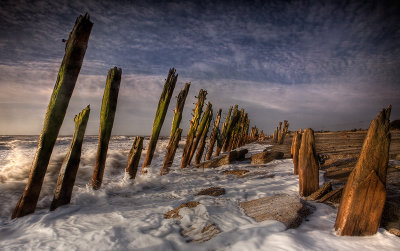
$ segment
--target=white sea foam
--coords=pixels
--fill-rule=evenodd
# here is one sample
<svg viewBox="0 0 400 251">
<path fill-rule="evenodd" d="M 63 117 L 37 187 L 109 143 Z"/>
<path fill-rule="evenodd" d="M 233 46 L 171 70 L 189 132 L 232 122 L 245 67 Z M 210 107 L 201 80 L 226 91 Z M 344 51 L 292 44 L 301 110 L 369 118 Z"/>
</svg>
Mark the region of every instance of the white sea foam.
<svg viewBox="0 0 400 251">
<path fill-rule="evenodd" d="M 290 160 L 276 160 L 258 168 L 250 167 L 247 161 L 208 170 L 187 168 L 183 170 L 179 168 L 183 142 L 178 150 L 170 174 L 160 177 L 158 173 L 164 157 L 167 140 L 160 140 L 149 173 L 145 175 L 138 175 L 134 183 L 126 177 L 124 171 L 133 137 L 113 137 L 110 143 L 103 184 L 100 190 L 94 191 L 89 186 L 95 159 L 97 143 L 97 137 L 85 137 L 81 162 L 71 203 L 52 212 L 47 211 L 53 195 L 58 169 L 67 151 L 70 138 L 63 138 L 61 143 L 55 147 L 44 183 L 37 210 L 34 214 L 14 220 L 10 220 L 11 213 L 25 186 L 30 166 L 36 147 L 36 141 L 29 137 L 0 139 L 7 142 L 9 148 L 0 150 L 0 156 L 6 156 L 0 160 L 0 249 L 5 250 L 140 250 L 318 250 L 398 250 L 400 239 L 380 228 L 376 235 L 366 237 L 340 237 L 336 235 L 333 228 L 337 210 L 327 205 L 314 203 L 316 210 L 299 228 L 286 230 L 282 223 L 275 221 L 256 222 L 245 214 L 238 206 L 238 202 L 280 193 L 298 194 L 298 178 L 292 174 L 293 166 Z M 217 226 L 221 233 L 205 243 L 190 243 L 179 233 L 183 230 L 193 228 L 201 229 L 212 222 Z M 201 203 L 198 207 L 191 209 L 186 208 L 179 211 L 183 219 L 164 219 L 163 214 L 181 204 L 195 199 Z M 226 189 L 226 194 L 220 197 L 194 196 L 199 190 L 212 186 L 220 186 Z M 223 170 L 246 169 L 254 174 L 244 178 L 222 175 Z M 246 146 L 252 153 L 262 151 L 266 146 L 251 144 Z M 266 178 L 265 173 L 275 174 L 274 178 Z M 143 161 L 146 151 L 144 149 L 141 160 Z M 144 140 L 147 148 L 148 140 Z"/>
</svg>

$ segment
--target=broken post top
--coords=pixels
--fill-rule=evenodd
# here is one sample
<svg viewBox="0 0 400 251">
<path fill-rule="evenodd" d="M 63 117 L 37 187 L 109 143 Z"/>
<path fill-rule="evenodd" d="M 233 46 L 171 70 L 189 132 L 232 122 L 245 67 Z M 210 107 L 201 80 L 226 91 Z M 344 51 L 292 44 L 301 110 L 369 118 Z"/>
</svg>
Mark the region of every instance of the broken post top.
<svg viewBox="0 0 400 251">
<path fill-rule="evenodd" d="M 362 151 L 360 155 L 359 159 L 355 167 L 355 174 L 354 178 L 355 182 L 364 180 L 369 175 L 372 170 L 374 170 L 380 179 L 383 184 L 386 184 L 386 175 L 388 162 L 389 158 L 390 136 L 389 126 L 390 122 L 391 104 L 385 109 L 383 109 L 371 123 L 368 130 L 366 137 L 363 144 Z"/>
<path fill-rule="evenodd" d="M 172 123 L 170 135 L 170 139 L 171 138 L 174 136 L 175 132 L 179 126 L 182 118 L 182 114 L 184 107 L 185 102 L 188 94 L 191 83 L 189 81 L 187 84 L 186 82 L 184 89 L 181 90 L 177 98 L 176 109 L 175 107 Z"/>
<path fill-rule="evenodd" d="M 101 113 L 100 115 L 101 119 L 101 123 L 107 123 L 105 124 L 111 123 L 110 127 L 112 127 L 114 115 L 116 108 L 117 104 L 116 100 L 118 96 L 119 91 L 122 72 L 122 68 L 113 67 L 115 68 L 111 68 L 108 72 L 106 85 L 103 96 Z M 109 117 L 113 119 L 108 120 Z M 110 99 L 111 96 L 112 102 Z M 105 127 L 102 128 L 105 129 Z"/>
<path fill-rule="evenodd" d="M 68 39 L 66 43 L 65 49 L 66 53 L 71 44 L 75 44 L 77 41 L 79 46 L 83 46 L 86 50 L 87 46 L 87 41 L 88 43 L 90 33 L 93 26 L 93 24 L 90 20 L 90 17 L 88 13 L 84 13 L 86 14 L 83 16 L 81 15 L 76 19 L 74 28 L 73 29 L 70 33 Z"/>
<path fill-rule="evenodd" d="M 82 123 L 80 122 L 86 119 L 87 120 L 89 116 L 90 112 L 90 105 L 87 106 L 87 107 L 83 109 L 80 113 L 75 116 L 74 121 L 76 125 L 80 123 Z"/>
</svg>

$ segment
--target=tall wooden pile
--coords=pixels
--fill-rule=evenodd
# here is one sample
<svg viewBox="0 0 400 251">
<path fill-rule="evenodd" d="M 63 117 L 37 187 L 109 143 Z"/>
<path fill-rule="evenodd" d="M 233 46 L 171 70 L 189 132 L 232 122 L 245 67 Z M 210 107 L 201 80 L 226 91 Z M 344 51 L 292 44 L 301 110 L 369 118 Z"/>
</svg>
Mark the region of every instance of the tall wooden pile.
<svg viewBox="0 0 400 251">
<path fill-rule="evenodd" d="M 299 152 L 298 168 L 299 176 L 299 194 L 302 196 L 308 196 L 319 189 L 319 167 L 316 156 L 315 145 L 314 131 L 308 127 L 304 132 L 302 136 L 301 144 Z"/>
</svg>

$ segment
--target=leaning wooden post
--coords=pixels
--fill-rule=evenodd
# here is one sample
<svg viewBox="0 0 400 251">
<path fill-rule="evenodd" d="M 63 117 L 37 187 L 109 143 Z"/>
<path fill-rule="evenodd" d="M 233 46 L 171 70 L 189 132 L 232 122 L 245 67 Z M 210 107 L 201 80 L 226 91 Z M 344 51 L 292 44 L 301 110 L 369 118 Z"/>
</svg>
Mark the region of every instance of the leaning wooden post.
<svg viewBox="0 0 400 251">
<path fill-rule="evenodd" d="M 299 167 L 298 169 L 299 163 L 299 152 L 301 145 L 302 138 L 302 134 L 300 130 L 299 132 L 295 132 L 295 134 L 293 138 L 293 158 L 294 170 L 294 174 L 297 175 L 299 174 Z"/>
<path fill-rule="evenodd" d="M 233 113 L 229 122 L 227 126 L 225 140 L 223 146 L 223 151 L 225 152 L 228 150 L 230 142 L 231 142 L 232 134 L 234 127 L 235 127 L 240 115 L 238 109 L 238 105 L 235 105 L 234 108 Z"/>
<path fill-rule="evenodd" d="M 210 111 L 212 116 L 212 105 L 209 101 L 205 110 L 200 123 L 197 130 L 195 139 L 194 140 L 192 145 L 191 150 L 188 161 L 189 166 L 190 165 L 193 158 L 199 142 L 200 142 L 201 137 L 206 127 L 210 113 Z"/>
<path fill-rule="evenodd" d="M 217 145 L 216 149 L 215 156 L 219 156 L 220 153 L 222 149 L 225 138 L 226 132 L 226 128 L 230 120 L 231 113 L 233 108 L 234 107 L 230 106 L 227 116 L 224 123 L 223 124 L 221 131 L 220 136 L 217 141 Z"/>
<path fill-rule="evenodd" d="M 58 177 L 57 182 L 55 193 L 50 207 L 50 211 L 54 210 L 58 207 L 64 205 L 69 204 L 71 199 L 73 187 L 75 182 L 76 176 L 80 162 L 82 145 L 89 116 L 90 112 L 90 107 L 89 105 L 78 114 L 74 119 L 75 125 L 75 129 L 73 137 L 70 146 L 69 151 L 64 160 L 60 169 Z"/>
<path fill-rule="evenodd" d="M 316 157 L 315 145 L 314 132 L 311 128 L 307 128 L 302 136 L 301 146 L 299 152 L 298 168 L 299 174 L 299 194 L 302 196 L 308 196 L 319 189 L 319 168 L 318 163 Z"/>
<path fill-rule="evenodd" d="M 177 128 L 173 137 L 171 138 L 167 147 L 167 149 L 162 168 L 161 167 L 160 175 L 163 175 L 168 174 L 172 165 L 175 154 L 179 144 L 180 139 L 181 141 L 181 136 L 182 130 L 181 128 Z"/>
<path fill-rule="evenodd" d="M 212 132 L 210 136 L 210 139 L 209 146 L 208 150 L 206 154 L 206 160 L 210 160 L 211 158 L 214 146 L 217 139 L 219 127 L 222 110 L 223 109 L 219 109 L 215 120 Z"/>
<path fill-rule="evenodd" d="M 190 82 L 188 82 L 187 84 L 186 82 L 184 89 L 181 90 L 177 98 L 177 100 L 176 107 L 174 111 L 174 115 L 172 123 L 170 137 L 168 145 L 166 151 L 166 156 L 165 154 L 163 165 L 161 169 L 160 174 L 161 175 L 167 174 L 169 171 L 169 167 L 173 166 L 172 165 L 178 144 L 181 138 L 181 134 L 182 130 L 181 128 L 180 131 L 179 135 L 175 135 L 178 128 L 180 124 L 182 118 L 182 114 L 184 106 L 188 93 L 190 86 Z M 173 149 L 170 148 L 172 147 Z"/>
<path fill-rule="evenodd" d="M 196 165 L 200 163 L 201 162 L 201 158 L 203 155 L 206 140 L 209 129 L 211 123 L 213 111 L 210 109 L 208 117 L 204 130 L 203 130 L 199 144 L 195 158 L 194 164 Z"/>
<path fill-rule="evenodd" d="M 391 138 L 389 128 L 391 105 L 387 109 L 383 109 L 371 123 L 364 141 L 360 156 L 355 167 L 349 176 L 343 192 L 336 220 L 335 227 L 338 235 L 362 236 L 375 234 L 378 229 L 384 208 L 386 197 L 386 179 L 389 156 L 389 150 Z"/>
<path fill-rule="evenodd" d="M 152 133 L 149 142 L 145 159 L 142 166 L 141 173 L 146 173 L 147 171 L 146 169 L 151 163 L 154 153 L 160 132 L 165 118 L 173 91 L 175 87 L 178 76 L 177 74 L 175 75 L 176 70 L 173 68 L 169 70 L 167 79 L 165 81 L 164 88 L 159 101 L 152 129 Z"/>
<path fill-rule="evenodd" d="M 92 178 L 91 186 L 96 190 L 100 188 L 102 183 L 108 148 L 109 141 L 110 139 L 113 126 L 118 97 L 121 79 L 122 69 L 115 67 L 109 70 L 107 77 L 106 84 L 103 96 L 101 109 L 99 135 L 97 152 L 95 165 L 94 172 Z"/>
<path fill-rule="evenodd" d="M 190 126 L 185 145 L 183 151 L 181 162 L 181 168 L 183 168 L 187 167 L 189 158 L 190 155 L 193 142 L 199 123 L 205 99 L 206 99 L 207 91 L 202 89 L 199 92 L 198 97 L 198 101 L 194 110 L 194 114 L 192 119 L 190 122 Z"/>
<path fill-rule="evenodd" d="M 66 111 L 78 77 L 83 61 L 84 56 L 87 48 L 89 38 L 93 24 L 90 19 L 87 13 L 83 16 L 79 16 L 76 20 L 74 27 L 70 34 L 66 44 L 64 57 L 60 67 L 56 82 L 53 91 L 47 110 L 41 134 L 38 143 L 37 151 L 35 155 L 26 187 L 12 215 L 12 218 L 21 217 L 34 212 L 35 210 L 45 175 L 52 151 L 65 116 Z"/>
<path fill-rule="evenodd" d="M 128 161 L 126 169 L 125 169 L 127 174 L 128 174 L 130 179 L 135 179 L 137 172 L 140 159 L 143 147 L 143 143 L 144 137 L 141 137 L 137 136 L 135 138 L 128 156 Z"/>
</svg>

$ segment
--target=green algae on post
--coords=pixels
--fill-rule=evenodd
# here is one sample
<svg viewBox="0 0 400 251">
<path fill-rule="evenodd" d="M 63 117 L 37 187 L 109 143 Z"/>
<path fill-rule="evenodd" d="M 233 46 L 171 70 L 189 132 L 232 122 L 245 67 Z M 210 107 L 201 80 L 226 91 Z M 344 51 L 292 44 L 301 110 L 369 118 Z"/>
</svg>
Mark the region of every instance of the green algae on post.
<svg viewBox="0 0 400 251">
<path fill-rule="evenodd" d="M 79 114 L 75 116 L 74 120 L 75 124 L 75 129 L 68 153 L 64 160 L 59 172 L 55 193 L 50 208 L 51 211 L 55 210 L 57 207 L 68 204 L 70 203 L 72 192 L 80 162 L 81 156 L 82 145 L 88 121 L 90 113 L 90 106 L 85 107 Z"/>
<path fill-rule="evenodd" d="M 231 113 L 233 108 L 234 107 L 230 106 L 227 116 L 221 130 L 220 137 L 218 137 L 217 142 L 217 146 L 215 156 L 219 156 L 220 153 L 224 143 L 226 135 L 226 129 L 228 124 L 230 120 Z"/>
<path fill-rule="evenodd" d="M 203 155 L 204 150 L 205 146 L 205 143 L 209 129 L 211 123 L 213 111 L 210 109 L 206 124 L 201 136 L 199 143 L 199 144 L 195 158 L 194 164 L 196 165 L 199 164 Z"/>
<path fill-rule="evenodd" d="M 177 74 L 175 75 L 176 70 L 173 68 L 169 70 L 167 79 L 165 81 L 164 87 L 158 105 L 152 129 L 152 133 L 149 142 L 146 155 L 141 171 L 142 173 L 146 173 L 146 167 L 150 165 L 151 163 L 159 136 L 168 108 L 177 80 L 178 76 Z"/>
<path fill-rule="evenodd" d="M 91 186 L 96 190 L 100 188 L 102 183 L 108 148 L 109 141 L 110 139 L 113 126 L 118 97 L 121 79 L 122 72 L 121 68 L 115 67 L 109 70 L 103 97 L 100 118 L 100 124 L 98 144 L 95 167 L 93 175 L 92 180 Z"/>
<path fill-rule="evenodd" d="M 87 48 L 89 38 L 93 24 L 90 19 L 87 13 L 83 16 L 78 17 L 66 43 L 65 53 L 47 110 L 41 134 L 38 143 L 37 151 L 35 155 L 26 187 L 12 215 L 12 218 L 21 217 L 34 212 L 36 207 L 46 171 L 53 149 L 55 143 L 65 116 L 67 108 L 77 80 L 83 61 L 84 56 Z"/>
<path fill-rule="evenodd" d="M 174 135 L 170 140 L 168 145 L 162 168 L 161 167 L 160 175 L 164 175 L 168 173 L 169 173 L 170 168 L 172 165 L 173 161 L 179 142 L 181 138 L 182 129 L 181 128 L 177 128 Z"/>
<path fill-rule="evenodd" d="M 217 139 L 219 128 L 220 121 L 222 110 L 223 109 L 219 109 L 217 115 L 216 119 L 215 120 L 212 132 L 210 136 L 209 148 L 208 149 L 206 155 L 206 160 L 210 160 L 211 158 L 215 143 Z"/>
</svg>

